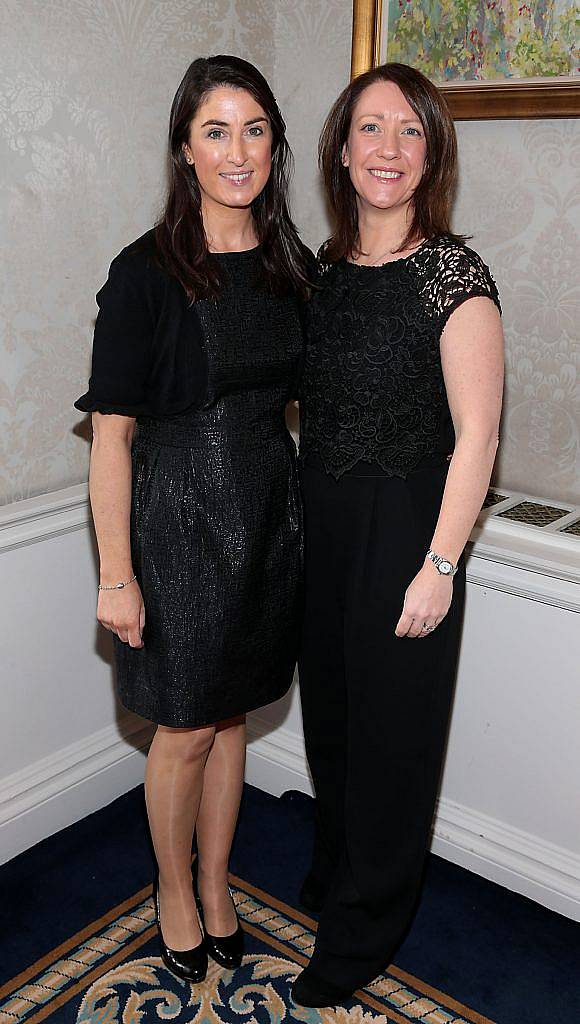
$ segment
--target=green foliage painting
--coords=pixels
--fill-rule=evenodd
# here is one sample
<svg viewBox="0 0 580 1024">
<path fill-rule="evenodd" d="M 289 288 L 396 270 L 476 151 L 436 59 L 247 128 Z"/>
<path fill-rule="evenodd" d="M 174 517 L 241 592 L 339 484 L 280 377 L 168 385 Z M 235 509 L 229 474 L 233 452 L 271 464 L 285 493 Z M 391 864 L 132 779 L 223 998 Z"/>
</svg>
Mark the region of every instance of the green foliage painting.
<svg viewBox="0 0 580 1024">
<path fill-rule="evenodd" d="M 540 0 L 523 4 L 514 0 L 391 0 L 388 4 L 388 60 L 404 62 L 415 66 L 435 81 L 477 80 L 578 74 L 579 59 L 580 11 L 578 0 Z"/>
</svg>

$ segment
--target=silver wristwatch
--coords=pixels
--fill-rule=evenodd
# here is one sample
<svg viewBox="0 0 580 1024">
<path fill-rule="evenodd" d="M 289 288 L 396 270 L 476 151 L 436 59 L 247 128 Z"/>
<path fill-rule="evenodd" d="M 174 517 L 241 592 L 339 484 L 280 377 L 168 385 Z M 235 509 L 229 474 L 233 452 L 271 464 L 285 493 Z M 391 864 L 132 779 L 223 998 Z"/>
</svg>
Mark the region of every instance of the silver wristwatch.
<svg viewBox="0 0 580 1024">
<path fill-rule="evenodd" d="M 441 575 L 453 577 L 457 571 L 458 567 L 453 565 L 450 561 L 435 553 L 433 550 L 429 549 L 426 556 L 432 561 L 438 571 Z"/>
</svg>

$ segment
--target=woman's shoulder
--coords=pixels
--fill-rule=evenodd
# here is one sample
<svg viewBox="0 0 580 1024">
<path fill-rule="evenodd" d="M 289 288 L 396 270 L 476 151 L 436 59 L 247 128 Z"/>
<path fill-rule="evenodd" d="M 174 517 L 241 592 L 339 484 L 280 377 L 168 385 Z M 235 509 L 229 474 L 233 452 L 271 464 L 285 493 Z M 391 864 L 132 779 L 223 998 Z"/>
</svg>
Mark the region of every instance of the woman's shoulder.
<svg viewBox="0 0 580 1024">
<path fill-rule="evenodd" d="M 156 229 L 152 228 L 124 247 L 113 259 L 111 263 L 111 271 L 129 276 L 135 280 L 142 278 L 144 282 L 149 279 L 163 279 L 169 276 L 163 268 L 159 257 L 156 239 Z"/>
<path fill-rule="evenodd" d="M 468 245 L 462 238 L 451 235 L 443 235 L 428 241 L 421 246 L 416 254 L 419 262 L 423 263 L 425 269 L 438 276 L 442 275 L 456 280 L 464 278 L 472 279 L 476 277 L 484 279 L 491 277 L 491 273 L 489 267 L 478 253 Z"/>
<path fill-rule="evenodd" d="M 153 228 L 126 245 L 113 259 L 110 265 L 107 279 L 96 296 L 100 309 L 106 304 L 117 308 L 126 308 L 137 303 L 143 303 L 153 317 L 157 317 L 165 306 L 168 294 L 173 294 L 170 275 L 163 267 L 159 256 Z"/>
<path fill-rule="evenodd" d="M 328 252 L 333 238 L 329 238 L 323 241 L 317 250 L 315 258 L 316 263 L 319 269 L 327 269 L 334 264 L 328 259 Z"/>
<path fill-rule="evenodd" d="M 330 253 L 332 242 L 332 238 L 327 238 L 319 247 L 314 258 L 317 280 L 319 284 L 325 284 L 333 280 L 342 268 L 345 262 L 344 260 L 335 260 L 330 258 Z"/>
<path fill-rule="evenodd" d="M 501 311 L 497 286 L 489 267 L 478 253 L 457 236 L 445 235 L 430 240 L 423 244 L 410 259 L 411 265 L 415 267 L 420 284 L 420 290 L 429 295 L 440 313 L 459 304 L 458 300 L 478 295 L 491 298 Z"/>
</svg>

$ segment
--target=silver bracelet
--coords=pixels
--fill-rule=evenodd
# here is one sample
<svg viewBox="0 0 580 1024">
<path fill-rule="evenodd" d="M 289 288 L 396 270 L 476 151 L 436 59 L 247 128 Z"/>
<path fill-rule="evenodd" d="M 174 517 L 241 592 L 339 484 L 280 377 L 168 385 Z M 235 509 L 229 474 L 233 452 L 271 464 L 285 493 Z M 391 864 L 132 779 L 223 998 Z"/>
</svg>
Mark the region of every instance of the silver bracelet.
<svg viewBox="0 0 580 1024">
<path fill-rule="evenodd" d="M 108 585 L 98 584 L 98 591 L 108 591 L 116 589 L 122 589 L 127 586 L 131 583 L 136 580 L 136 575 L 133 575 L 128 581 L 124 582 L 120 582 L 114 585 Z"/>
</svg>

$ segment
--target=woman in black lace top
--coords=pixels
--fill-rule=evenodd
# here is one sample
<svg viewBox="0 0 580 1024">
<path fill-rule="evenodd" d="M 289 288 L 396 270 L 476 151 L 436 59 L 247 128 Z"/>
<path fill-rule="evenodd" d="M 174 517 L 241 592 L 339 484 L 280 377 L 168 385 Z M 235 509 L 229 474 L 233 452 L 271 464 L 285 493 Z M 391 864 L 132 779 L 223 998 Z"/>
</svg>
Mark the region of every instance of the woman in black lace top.
<svg viewBox="0 0 580 1024">
<path fill-rule="evenodd" d="M 300 676 L 306 746 L 317 795 L 318 825 L 312 868 L 301 892 L 304 905 L 322 910 L 313 958 L 293 986 L 294 1000 L 307 1006 L 338 1004 L 378 975 L 389 961 L 410 920 L 416 902 L 442 762 L 458 649 L 465 583 L 462 553 L 486 493 L 497 447 L 502 388 L 502 334 L 497 289 L 486 265 L 448 226 L 456 165 L 456 143 L 453 123 L 439 92 L 419 73 L 405 65 L 387 64 L 358 78 L 345 89 L 329 115 L 321 137 L 320 156 L 328 199 L 335 215 L 335 233 L 319 254 L 319 290 L 310 303 L 307 351 L 300 396 L 302 481 L 306 532 L 306 607 Z"/>
</svg>

